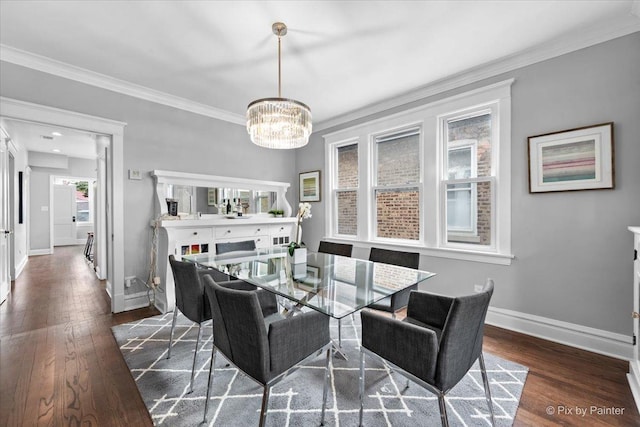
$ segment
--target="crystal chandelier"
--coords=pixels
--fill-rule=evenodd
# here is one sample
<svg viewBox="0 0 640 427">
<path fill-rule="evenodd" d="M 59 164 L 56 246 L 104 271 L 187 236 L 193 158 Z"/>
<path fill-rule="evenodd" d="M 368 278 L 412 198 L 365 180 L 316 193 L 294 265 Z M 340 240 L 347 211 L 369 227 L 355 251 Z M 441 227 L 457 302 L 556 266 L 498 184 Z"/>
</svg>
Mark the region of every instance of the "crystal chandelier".
<svg viewBox="0 0 640 427">
<path fill-rule="evenodd" d="M 309 107 L 303 103 L 295 100 L 281 97 L 281 38 L 288 32 L 285 23 L 277 22 L 272 25 L 273 32 L 278 38 L 278 97 L 258 99 L 249 104 L 246 115 L 247 123 L 247 130 L 253 143 L 262 147 L 274 149 L 289 149 L 298 148 L 306 145 L 312 131 L 311 112 Z"/>
</svg>

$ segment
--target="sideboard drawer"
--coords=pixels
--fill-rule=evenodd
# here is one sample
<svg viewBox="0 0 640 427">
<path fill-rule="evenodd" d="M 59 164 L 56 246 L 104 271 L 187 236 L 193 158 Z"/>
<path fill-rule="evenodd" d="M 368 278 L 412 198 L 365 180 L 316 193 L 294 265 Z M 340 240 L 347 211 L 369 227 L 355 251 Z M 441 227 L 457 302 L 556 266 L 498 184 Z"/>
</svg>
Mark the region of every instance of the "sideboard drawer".
<svg viewBox="0 0 640 427">
<path fill-rule="evenodd" d="M 246 225 L 238 226 L 235 225 L 231 226 L 220 226 L 215 228 L 215 235 L 216 239 L 224 238 L 224 239 L 240 237 L 252 237 L 262 235 L 266 235 L 269 233 L 268 229 L 268 225 Z"/>
<path fill-rule="evenodd" d="M 249 237 L 245 236 L 244 237 L 240 236 L 236 236 L 235 238 L 228 238 L 216 239 L 215 243 L 226 243 L 243 241 L 250 240 L 254 240 L 255 242 L 256 248 L 266 248 L 271 246 L 270 241 L 269 235 L 260 235 L 258 236 L 253 236 Z"/>
<path fill-rule="evenodd" d="M 172 235 L 175 240 L 186 241 L 192 240 L 197 241 L 212 240 L 213 236 L 213 229 L 209 228 L 188 228 L 184 229 L 180 229 L 172 230 Z"/>
</svg>

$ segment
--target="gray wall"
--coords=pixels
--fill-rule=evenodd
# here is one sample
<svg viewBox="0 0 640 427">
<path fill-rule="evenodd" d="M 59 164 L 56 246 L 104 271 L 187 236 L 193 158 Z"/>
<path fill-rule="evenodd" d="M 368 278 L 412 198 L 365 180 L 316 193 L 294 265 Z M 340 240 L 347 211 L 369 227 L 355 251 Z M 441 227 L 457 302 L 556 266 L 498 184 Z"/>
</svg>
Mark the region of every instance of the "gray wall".
<svg viewBox="0 0 640 427">
<path fill-rule="evenodd" d="M 51 210 L 49 209 L 50 203 L 49 197 L 50 183 L 50 176 L 62 176 L 92 178 L 96 178 L 96 161 L 77 158 L 68 158 L 68 168 L 64 169 L 56 168 L 47 168 L 32 166 L 29 189 L 30 193 L 30 215 L 28 216 L 30 223 L 30 249 L 35 250 L 50 249 L 50 218 Z M 49 210 L 43 212 L 42 207 L 47 207 Z M 35 157 L 41 158 L 39 154 Z"/>
<path fill-rule="evenodd" d="M 149 171 L 158 169 L 288 182 L 296 182 L 295 152 L 259 148 L 251 143 L 244 127 L 135 98 L 3 62 L 0 77 L 0 92 L 2 96 L 126 122 L 124 134 L 124 188 L 115 190 L 124 192 L 125 215 L 124 221 L 125 231 L 125 276 L 136 276 L 144 280 L 148 275 L 148 268 L 151 234 L 150 222 L 154 216 L 154 186 Z M 137 181 L 127 179 L 127 169 L 139 169 L 144 179 Z M 289 200 L 293 202 L 294 196 L 289 195 Z M 32 203 L 33 208 L 37 210 L 37 204 Z"/>
<path fill-rule="evenodd" d="M 309 145 L 296 153 L 296 164 L 299 172 L 324 169 L 324 143 L 321 135 L 368 120 L 509 78 L 516 78 L 512 91 L 512 250 L 516 257 L 511 267 L 422 256 L 421 268 L 437 272 L 437 276 L 423 286 L 438 292 L 454 294 L 460 291 L 461 284 L 480 283 L 487 275 L 496 279 L 496 290 L 492 302 L 493 306 L 628 335 L 632 335 L 632 235 L 625 227 L 640 224 L 640 32 L 529 66 L 381 114 L 315 133 Z M 608 190 L 528 194 L 527 136 L 602 123 L 614 121 L 616 189 Z M 324 235 L 324 201 L 328 195 L 323 188 L 322 202 L 313 204 L 313 218 L 304 224 L 305 241 L 313 250 Z M 354 256 L 367 258 L 368 249 L 354 249 Z"/>
</svg>

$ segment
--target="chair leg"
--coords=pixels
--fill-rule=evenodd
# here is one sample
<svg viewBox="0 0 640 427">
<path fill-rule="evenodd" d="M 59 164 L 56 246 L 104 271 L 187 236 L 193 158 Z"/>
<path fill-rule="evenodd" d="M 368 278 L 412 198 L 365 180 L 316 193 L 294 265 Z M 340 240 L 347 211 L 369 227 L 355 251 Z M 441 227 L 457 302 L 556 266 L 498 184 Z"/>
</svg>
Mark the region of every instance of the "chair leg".
<svg viewBox="0 0 640 427">
<path fill-rule="evenodd" d="M 207 415 L 210 398 L 210 393 L 213 377 L 215 362 L 216 354 L 216 350 L 215 345 L 212 349 L 211 361 L 210 362 L 208 378 L 208 382 L 206 395 L 205 408 L 204 413 L 203 424 L 206 424 L 207 420 Z"/>
<path fill-rule="evenodd" d="M 327 352 L 325 368 L 325 376 L 323 390 L 323 402 L 321 414 L 321 421 L 320 425 L 323 426 L 324 424 L 326 403 L 328 394 L 328 390 L 330 375 L 331 348 L 327 348 Z"/>
<path fill-rule="evenodd" d="M 341 339 L 341 319 L 338 319 L 338 344 L 340 348 L 342 348 Z"/>
<path fill-rule="evenodd" d="M 196 347 L 194 353 L 192 368 L 191 376 L 189 385 L 189 389 L 188 393 L 191 393 L 193 390 L 193 385 L 195 374 L 195 368 L 197 356 L 197 354 L 202 333 L 202 323 L 198 323 L 198 334 L 196 343 Z"/>
<path fill-rule="evenodd" d="M 170 339 L 169 343 L 167 359 L 170 359 L 171 355 L 172 344 L 174 332 L 175 327 L 177 319 L 178 308 L 177 305 L 174 309 L 172 324 L 170 334 Z"/>
<path fill-rule="evenodd" d="M 365 374 L 365 354 L 361 349 L 360 354 L 360 358 L 359 381 L 359 398 L 360 402 L 359 413 L 359 426 L 362 427 L 363 425 L 363 409 Z"/>
<path fill-rule="evenodd" d="M 260 417 L 259 427 L 263 427 L 267 424 L 266 423 L 268 404 L 271 386 L 265 384 L 264 389 L 262 403 Z"/>
<path fill-rule="evenodd" d="M 445 396 L 444 393 L 439 393 L 438 396 L 438 401 L 440 410 L 441 422 L 443 427 L 449 427 L 447 415 L 446 408 Z"/>
<path fill-rule="evenodd" d="M 495 422 L 493 406 L 492 401 L 489 384 L 488 377 L 486 371 L 485 363 L 482 352 L 479 357 L 479 361 L 485 393 L 486 398 L 488 406 L 490 411 L 491 423 L 492 426 L 495 426 Z"/>
</svg>

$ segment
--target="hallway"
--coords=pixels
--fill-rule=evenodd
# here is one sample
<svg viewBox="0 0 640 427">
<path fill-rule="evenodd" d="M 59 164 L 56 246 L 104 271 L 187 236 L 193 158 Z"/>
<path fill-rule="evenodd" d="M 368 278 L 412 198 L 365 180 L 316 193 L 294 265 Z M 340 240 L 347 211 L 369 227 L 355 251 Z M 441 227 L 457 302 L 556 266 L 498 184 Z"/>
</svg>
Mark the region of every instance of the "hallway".
<svg viewBox="0 0 640 427">
<path fill-rule="evenodd" d="M 110 314 L 110 300 L 105 290 L 105 282 L 98 280 L 83 256 L 83 245 L 56 247 L 54 255 L 37 256 L 31 257 L 24 271 L 12 285 L 12 292 L 0 308 L 0 385 L 2 392 L 0 403 L 0 426 L 40 425 L 121 425 L 135 426 L 153 425 L 110 331 L 112 325 L 123 323 L 157 314 L 156 309 L 147 308 L 115 315 Z"/>
</svg>

